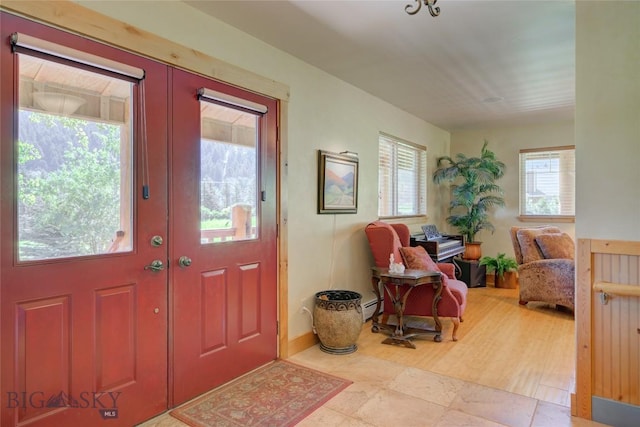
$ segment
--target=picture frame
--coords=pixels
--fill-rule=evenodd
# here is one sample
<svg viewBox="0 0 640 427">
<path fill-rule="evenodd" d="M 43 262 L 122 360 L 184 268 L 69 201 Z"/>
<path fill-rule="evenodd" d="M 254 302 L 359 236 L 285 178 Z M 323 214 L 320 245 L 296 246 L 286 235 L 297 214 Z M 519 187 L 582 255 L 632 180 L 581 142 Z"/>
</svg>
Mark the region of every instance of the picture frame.
<svg viewBox="0 0 640 427">
<path fill-rule="evenodd" d="M 358 187 L 358 174 L 359 164 L 357 154 L 342 153 L 338 154 L 323 150 L 318 150 L 318 214 L 348 214 L 357 213 Z"/>
</svg>

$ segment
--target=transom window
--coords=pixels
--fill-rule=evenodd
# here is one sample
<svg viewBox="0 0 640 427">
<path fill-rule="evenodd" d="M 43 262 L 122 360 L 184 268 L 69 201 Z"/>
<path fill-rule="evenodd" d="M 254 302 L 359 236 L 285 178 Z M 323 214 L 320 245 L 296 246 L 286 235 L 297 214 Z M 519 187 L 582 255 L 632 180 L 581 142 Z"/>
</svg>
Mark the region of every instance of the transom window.
<svg viewBox="0 0 640 427">
<path fill-rule="evenodd" d="M 426 189 L 427 181 L 426 148 L 380 132 L 379 139 L 379 197 L 378 214 L 380 218 L 415 216 L 426 215 Z"/>
<path fill-rule="evenodd" d="M 520 216 L 524 219 L 535 219 L 539 217 L 544 220 L 554 219 L 560 221 L 573 221 L 575 214 L 575 146 L 570 146 L 520 150 Z"/>
</svg>

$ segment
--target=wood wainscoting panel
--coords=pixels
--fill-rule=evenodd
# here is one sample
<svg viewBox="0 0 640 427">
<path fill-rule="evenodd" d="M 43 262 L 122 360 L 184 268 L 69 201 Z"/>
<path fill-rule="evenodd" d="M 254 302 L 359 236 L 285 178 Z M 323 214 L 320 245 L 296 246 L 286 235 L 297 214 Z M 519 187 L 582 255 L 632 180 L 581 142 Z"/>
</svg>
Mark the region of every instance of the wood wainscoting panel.
<svg viewBox="0 0 640 427">
<path fill-rule="evenodd" d="M 583 418 L 592 419 L 592 396 L 631 405 L 640 406 L 640 302 L 635 287 L 640 288 L 640 242 L 581 239 L 578 241 L 576 318 L 577 324 L 577 362 L 576 391 L 572 413 Z"/>
<path fill-rule="evenodd" d="M 640 405 L 640 350 L 639 327 L 640 298 L 616 294 L 608 294 L 606 303 L 602 302 L 599 291 L 594 295 L 593 314 L 593 395 L 629 404 Z M 640 256 L 634 255 L 594 253 L 593 258 L 593 283 L 600 281 L 624 284 L 640 287 Z"/>
</svg>

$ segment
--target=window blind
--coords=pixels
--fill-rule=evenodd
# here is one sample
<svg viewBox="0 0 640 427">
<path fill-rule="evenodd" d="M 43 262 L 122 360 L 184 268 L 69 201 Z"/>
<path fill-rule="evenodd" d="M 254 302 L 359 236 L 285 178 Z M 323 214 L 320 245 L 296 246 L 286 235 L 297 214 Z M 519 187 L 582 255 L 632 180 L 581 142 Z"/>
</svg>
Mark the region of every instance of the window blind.
<svg viewBox="0 0 640 427">
<path fill-rule="evenodd" d="M 422 147 L 385 134 L 379 135 L 379 217 L 426 215 L 426 187 L 427 183 L 426 160 L 426 149 Z"/>
<path fill-rule="evenodd" d="M 575 216 L 575 146 L 570 146 L 539 149 L 520 150 L 520 216 Z"/>
<path fill-rule="evenodd" d="M 74 62 L 115 73 L 138 80 L 143 79 L 145 74 L 144 70 L 139 68 L 71 48 L 21 33 L 13 33 L 11 36 L 11 44 L 13 49 L 20 48 L 42 53 Z"/>
<path fill-rule="evenodd" d="M 205 88 L 199 88 L 198 93 L 199 99 L 203 99 L 224 105 L 237 107 L 247 112 L 263 114 L 267 113 L 268 108 L 264 105 L 247 100 L 217 91 Z"/>
</svg>

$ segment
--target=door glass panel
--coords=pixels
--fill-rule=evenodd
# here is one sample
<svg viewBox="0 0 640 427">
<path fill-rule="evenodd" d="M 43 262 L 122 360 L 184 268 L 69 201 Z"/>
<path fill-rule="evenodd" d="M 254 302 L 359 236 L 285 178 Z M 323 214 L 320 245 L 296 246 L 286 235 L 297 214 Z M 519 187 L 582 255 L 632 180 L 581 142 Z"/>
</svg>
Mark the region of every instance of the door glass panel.
<svg viewBox="0 0 640 427">
<path fill-rule="evenodd" d="M 202 100 L 200 104 L 201 108 L 201 136 L 200 157 L 201 161 L 200 194 L 201 243 L 207 244 L 252 239 L 256 239 L 258 234 L 257 195 L 258 171 L 257 164 L 257 129 L 258 119 L 256 115 Z"/>
<path fill-rule="evenodd" d="M 25 261 L 93 255 L 132 250 L 132 143 L 133 83 L 25 54 L 18 54 L 20 75 L 19 90 L 19 132 L 16 151 L 17 183 L 18 260 Z"/>
</svg>

